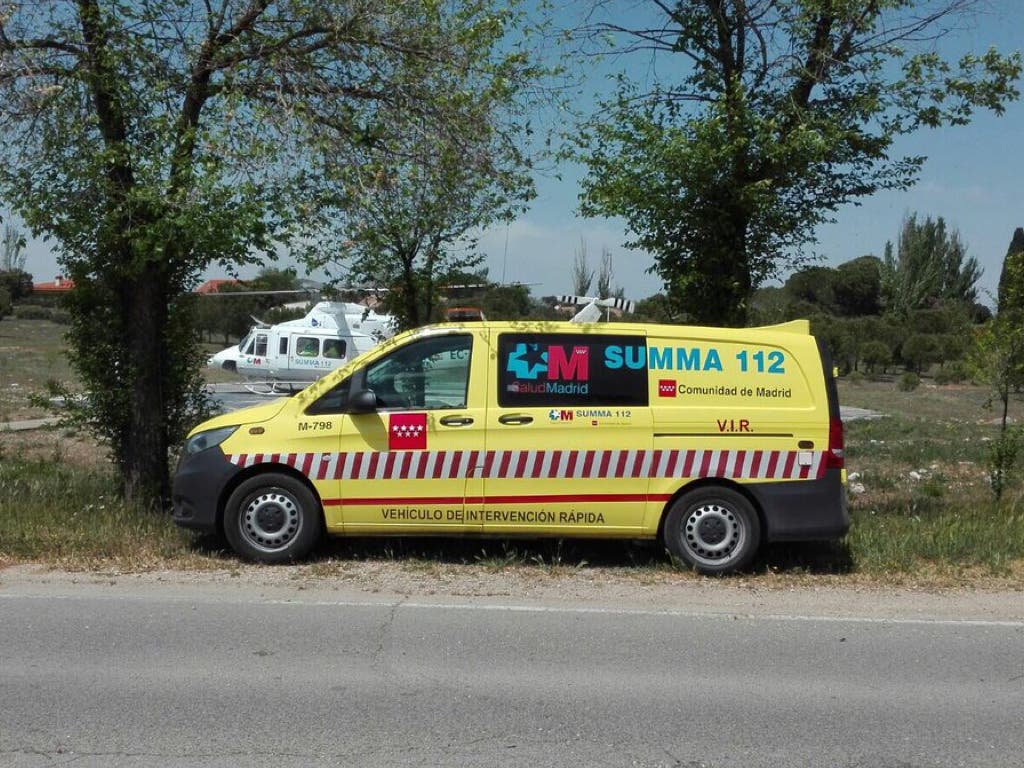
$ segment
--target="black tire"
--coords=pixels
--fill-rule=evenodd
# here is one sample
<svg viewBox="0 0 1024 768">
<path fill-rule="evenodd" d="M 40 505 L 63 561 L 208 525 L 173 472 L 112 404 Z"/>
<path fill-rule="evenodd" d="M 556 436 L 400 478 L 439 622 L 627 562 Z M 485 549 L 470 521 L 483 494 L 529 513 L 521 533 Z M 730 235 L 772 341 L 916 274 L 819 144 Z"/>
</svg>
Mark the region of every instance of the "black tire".
<svg viewBox="0 0 1024 768">
<path fill-rule="evenodd" d="M 291 476 L 275 473 L 264 473 L 246 480 L 231 494 L 224 512 L 224 533 L 232 548 L 244 558 L 258 562 L 270 564 L 293 562 L 306 556 L 318 543 L 323 531 L 323 512 L 318 500 L 306 485 Z"/>
<path fill-rule="evenodd" d="M 755 555 L 760 545 L 761 535 L 760 521 L 754 508 L 746 497 L 732 489 L 714 486 L 707 486 L 686 493 L 674 502 L 667 515 L 663 530 L 663 542 L 670 553 L 700 573 L 708 575 L 719 575 L 732 573 L 748 565 Z"/>
</svg>

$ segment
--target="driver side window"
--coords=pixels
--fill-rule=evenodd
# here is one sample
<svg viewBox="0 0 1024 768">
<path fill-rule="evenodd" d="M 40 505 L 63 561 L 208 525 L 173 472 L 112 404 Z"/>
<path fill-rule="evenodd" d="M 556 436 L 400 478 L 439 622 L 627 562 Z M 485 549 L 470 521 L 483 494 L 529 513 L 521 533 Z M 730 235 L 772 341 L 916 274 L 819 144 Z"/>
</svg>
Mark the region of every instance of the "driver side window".
<svg viewBox="0 0 1024 768">
<path fill-rule="evenodd" d="M 420 410 L 466 408 L 472 343 L 472 335 L 448 335 L 420 340 L 399 349 L 368 367 L 366 371 L 365 386 L 376 394 L 379 409 Z"/>
</svg>

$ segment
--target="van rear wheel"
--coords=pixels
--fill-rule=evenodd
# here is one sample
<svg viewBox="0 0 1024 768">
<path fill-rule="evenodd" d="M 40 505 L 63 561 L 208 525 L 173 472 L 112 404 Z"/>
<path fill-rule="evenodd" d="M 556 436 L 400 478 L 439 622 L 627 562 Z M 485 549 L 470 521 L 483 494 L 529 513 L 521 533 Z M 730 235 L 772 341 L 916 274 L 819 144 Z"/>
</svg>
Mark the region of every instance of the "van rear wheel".
<svg viewBox="0 0 1024 768">
<path fill-rule="evenodd" d="M 760 545 L 761 527 L 757 513 L 748 499 L 732 489 L 708 485 L 685 494 L 670 507 L 663 529 L 663 542 L 671 554 L 697 571 L 709 575 L 731 574 L 749 564 Z"/>
<path fill-rule="evenodd" d="M 319 541 L 323 528 L 322 509 L 314 494 L 300 481 L 287 475 L 275 473 L 264 473 L 246 480 L 230 496 L 224 512 L 224 533 L 233 549 L 246 559 L 269 564 L 292 562 L 306 556 Z"/>
</svg>

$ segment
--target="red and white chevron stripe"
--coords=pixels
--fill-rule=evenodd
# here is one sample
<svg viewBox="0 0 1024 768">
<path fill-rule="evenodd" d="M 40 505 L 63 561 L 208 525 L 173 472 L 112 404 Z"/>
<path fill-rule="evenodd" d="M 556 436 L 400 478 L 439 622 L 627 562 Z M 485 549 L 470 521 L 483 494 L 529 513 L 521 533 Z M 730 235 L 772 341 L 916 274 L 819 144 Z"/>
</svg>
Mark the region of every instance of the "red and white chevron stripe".
<svg viewBox="0 0 1024 768">
<path fill-rule="evenodd" d="M 264 453 L 227 455 L 229 462 L 244 468 L 262 464 L 282 464 L 296 469 L 313 480 L 458 479 L 470 476 L 491 479 L 707 478 L 712 477 L 753 480 L 788 480 L 820 478 L 824 470 L 823 453 L 806 451 L 718 450 L 519 450 L 497 451 L 417 451 L 275 454 Z"/>
</svg>

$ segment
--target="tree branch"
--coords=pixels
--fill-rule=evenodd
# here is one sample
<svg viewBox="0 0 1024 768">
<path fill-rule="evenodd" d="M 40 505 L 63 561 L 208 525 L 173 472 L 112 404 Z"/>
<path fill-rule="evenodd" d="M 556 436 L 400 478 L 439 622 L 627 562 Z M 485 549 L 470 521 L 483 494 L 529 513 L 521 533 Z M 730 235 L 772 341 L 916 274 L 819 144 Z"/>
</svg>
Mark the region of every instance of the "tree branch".
<svg viewBox="0 0 1024 768">
<path fill-rule="evenodd" d="M 108 55 L 106 34 L 102 27 L 99 7 L 96 0 L 77 0 L 81 25 L 87 53 L 87 82 L 92 95 L 101 134 L 108 149 L 114 150 L 107 174 L 121 195 L 134 185 L 134 176 L 126 146 L 127 132 L 124 116 L 114 85 L 119 75 L 113 71 L 107 59 Z"/>
</svg>

